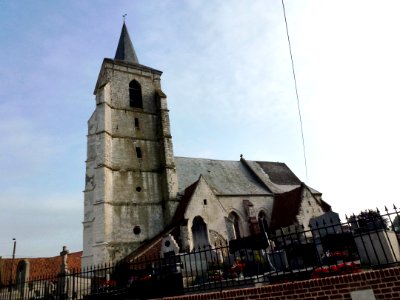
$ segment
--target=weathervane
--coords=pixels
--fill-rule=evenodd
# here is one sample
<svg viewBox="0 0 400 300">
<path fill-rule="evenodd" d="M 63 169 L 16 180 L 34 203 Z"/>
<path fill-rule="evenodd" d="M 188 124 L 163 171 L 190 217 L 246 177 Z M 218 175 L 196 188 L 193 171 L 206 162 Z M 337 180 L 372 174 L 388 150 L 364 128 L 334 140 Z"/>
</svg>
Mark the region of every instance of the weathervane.
<svg viewBox="0 0 400 300">
<path fill-rule="evenodd" d="M 125 24 L 125 17 L 128 15 L 126 14 L 121 15 L 123 16 L 123 21 Z"/>
</svg>

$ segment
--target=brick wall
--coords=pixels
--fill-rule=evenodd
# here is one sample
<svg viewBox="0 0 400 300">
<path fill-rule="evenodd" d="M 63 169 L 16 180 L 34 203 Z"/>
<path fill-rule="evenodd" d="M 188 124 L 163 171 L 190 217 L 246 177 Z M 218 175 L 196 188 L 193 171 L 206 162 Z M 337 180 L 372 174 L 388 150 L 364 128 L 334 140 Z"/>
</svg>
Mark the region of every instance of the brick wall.
<svg viewBox="0 0 400 300">
<path fill-rule="evenodd" d="M 361 273 L 338 276 L 280 284 L 270 285 L 254 288 L 248 288 L 226 291 L 192 295 L 164 298 L 162 299 L 188 300 L 237 299 L 243 300 L 252 299 L 263 299 L 267 300 L 274 299 L 300 299 L 304 300 L 311 299 L 315 300 L 336 299 L 351 299 L 350 293 L 354 291 L 372 289 L 375 295 L 376 299 L 400 299 L 400 267 L 381 270 L 368 271 Z"/>
</svg>

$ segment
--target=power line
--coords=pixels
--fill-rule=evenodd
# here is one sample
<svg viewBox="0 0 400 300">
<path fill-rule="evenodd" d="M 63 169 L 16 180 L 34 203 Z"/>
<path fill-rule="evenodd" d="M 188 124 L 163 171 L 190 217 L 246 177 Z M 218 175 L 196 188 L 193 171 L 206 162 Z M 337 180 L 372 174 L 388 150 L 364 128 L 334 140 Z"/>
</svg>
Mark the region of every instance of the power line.
<svg viewBox="0 0 400 300">
<path fill-rule="evenodd" d="M 300 106 L 300 102 L 298 93 L 297 82 L 295 73 L 294 62 L 292 52 L 290 39 L 287 20 L 286 15 L 284 0 L 281 0 L 282 4 L 283 11 L 286 28 L 287 37 L 290 55 L 292 68 L 292 72 L 294 81 L 295 89 L 296 94 L 298 111 L 300 123 L 302 141 L 303 149 L 303 154 L 306 173 L 306 179 L 308 182 L 308 172 L 306 156 L 305 145 L 305 141 L 304 137 L 302 120 Z"/>
</svg>

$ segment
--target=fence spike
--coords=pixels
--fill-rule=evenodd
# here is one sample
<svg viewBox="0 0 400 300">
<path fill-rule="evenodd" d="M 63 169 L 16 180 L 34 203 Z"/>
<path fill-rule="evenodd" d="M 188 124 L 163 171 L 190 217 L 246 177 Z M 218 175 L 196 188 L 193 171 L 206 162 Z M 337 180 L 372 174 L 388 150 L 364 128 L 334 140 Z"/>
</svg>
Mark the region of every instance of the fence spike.
<svg viewBox="0 0 400 300">
<path fill-rule="evenodd" d="M 388 209 L 386 205 L 385 206 L 385 210 L 388 214 Z"/>
<path fill-rule="evenodd" d="M 397 206 L 396 208 L 395 204 L 393 204 L 393 208 L 396 210 L 397 210 Z"/>
<path fill-rule="evenodd" d="M 376 211 L 379 215 L 380 212 L 378 208 L 376 208 Z"/>
</svg>

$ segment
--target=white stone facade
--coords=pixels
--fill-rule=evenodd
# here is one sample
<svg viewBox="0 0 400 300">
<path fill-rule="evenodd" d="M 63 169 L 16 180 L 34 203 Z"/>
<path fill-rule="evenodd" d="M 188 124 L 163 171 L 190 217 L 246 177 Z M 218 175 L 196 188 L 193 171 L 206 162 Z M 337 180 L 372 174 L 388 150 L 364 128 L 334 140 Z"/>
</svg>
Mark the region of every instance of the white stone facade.
<svg viewBox="0 0 400 300">
<path fill-rule="evenodd" d="M 207 226 L 209 232 L 209 245 L 218 245 L 224 241 L 228 241 L 237 237 L 233 235 L 233 225 L 228 215 L 233 212 L 239 216 L 239 230 L 241 238 L 251 234 L 248 219 L 250 217 L 242 200 L 247 200 L 253 204 L 254 215 L 258 215 L 261 211 L 271 215 L 273 203 L 273 194 L 257 195 L 242 195 L 220 196 L 215 195 L 211 188 L 208 184 L 205 179 L 201 177 L 192 196 L 184 214 L 184 219 L 188 220 L 186 227 L 188 234 L 186 240 L 181 239 L 183 248 L 191 251 L 195 248 L 193 236 L 193 220 L 198 216 L 202 218 Z M 211 231 L 219 234 L 216 236 L 210 235 Z"/>
</svg>

